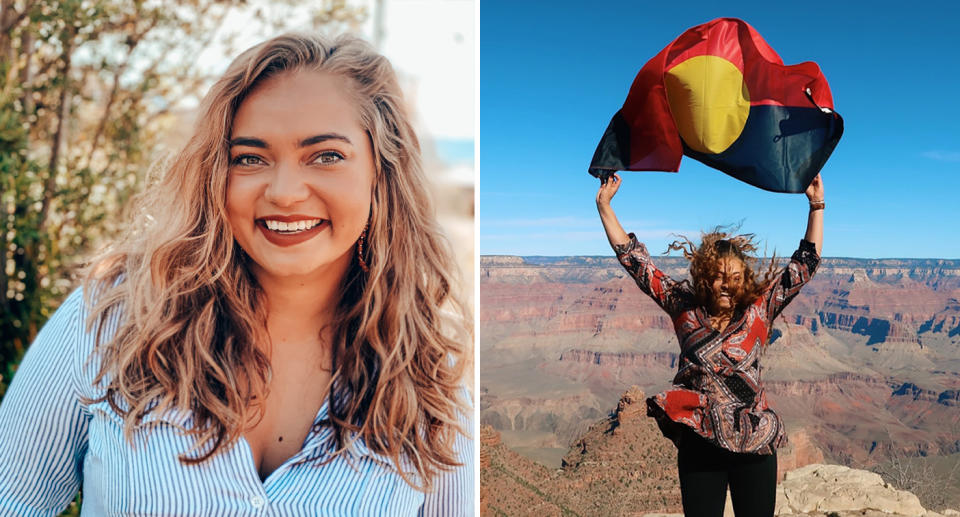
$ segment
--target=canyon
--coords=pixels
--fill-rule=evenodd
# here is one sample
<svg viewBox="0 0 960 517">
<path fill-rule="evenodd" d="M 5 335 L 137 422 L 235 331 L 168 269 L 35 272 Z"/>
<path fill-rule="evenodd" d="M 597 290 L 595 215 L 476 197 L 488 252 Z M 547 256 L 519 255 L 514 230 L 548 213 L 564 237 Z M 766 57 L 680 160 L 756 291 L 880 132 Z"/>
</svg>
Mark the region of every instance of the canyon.
<svg viewBox="0 0 960 517">
<path fill-rule="evenodd" d="M 960 260 L 825 258 L 810 283 L 778 318 L 762 360 L 763 378 L 770 404 L 784 419 L 790 443 L 780 456 L 781 473 L 813 463 L 834 463 L 860 469 L 876 469 L 895 457 L 960 458 L 960 378 Z M 542 466 L 544 475 L 573 467 L 569 452 L 612 416 L 630 386 L 651 395 L 668 387 L 676 370 L 679 349 L 669 317 L 643 294 L 613 257 L 538 257 L 482 256 L 480 263 L 480 369 L 481 423 L 496 432 L 505 449 Z M 653 257 L 663 271 L 677 280 L 687 277 L 688 262 L 680 257 Z M 672 444 L 657 433 L 646 446 L 672 454 Z M 668 457 L 662 463 L 668 471 L 675 469 Z"/>
<path fill-rule="evenodd" d="M 570 448 L 558 469 L 550 469 L 505 447 L 499 432 L 489 425 L 482 426 L 480 436 L 480 516 L 615 516 L 682 517 L 679 484 L 673 472 L 676 454 L 672 446 L 664 445 L 656 426 L 645 414 L 645 393 L 633 385 L 621 397 L 616 407 L 608 417 L 595 423 Z M 943 496 L 950 488 L 943 480 L 928 476 L 913 486 L 941 511 L 924 508 L 918 495 L 891 485 L 877 473 L 825 463 L 823 457 L 799 431 L 791 444 L 777 453 L 783 471 L 777 488 L 775 516 L 796 517 L 813 515 L 911 517 L 943 517 L 960 515 L 955 509 L 947 508 L 947 498 Z M 734 516 L 729 496 L 723 516 Z M 793 466 L 799 460 L 803 466 Z"/>
</svg>

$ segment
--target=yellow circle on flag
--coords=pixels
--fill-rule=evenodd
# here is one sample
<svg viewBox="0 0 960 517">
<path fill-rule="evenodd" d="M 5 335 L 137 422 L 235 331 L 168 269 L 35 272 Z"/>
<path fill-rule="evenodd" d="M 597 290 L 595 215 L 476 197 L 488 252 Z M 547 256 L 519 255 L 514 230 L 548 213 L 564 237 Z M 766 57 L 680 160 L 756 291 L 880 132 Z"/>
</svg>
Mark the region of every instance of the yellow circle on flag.
<svg viewBox="0 0 960 517">
<path fill-rule="evenodd" d="M 687 59 L 668 70 L 665 75 L 665 84 L 668 103 L 681 136 L 687 146 L 702 153 L 715 154 L 725 151 L 741 134 L 750 111 L 750 97 L 741 72 L 733 63 L 721 57 L 709 55 L 701 55 Z"/>
</svg>

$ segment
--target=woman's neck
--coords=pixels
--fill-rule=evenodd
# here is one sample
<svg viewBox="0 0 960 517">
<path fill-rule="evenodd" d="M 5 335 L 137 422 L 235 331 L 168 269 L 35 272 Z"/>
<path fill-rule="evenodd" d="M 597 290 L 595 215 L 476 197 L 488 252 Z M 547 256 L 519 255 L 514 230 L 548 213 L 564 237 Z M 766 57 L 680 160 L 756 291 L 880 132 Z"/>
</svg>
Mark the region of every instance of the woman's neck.
<svg viewBox="0 0 960 517">
<path fill-rule="evenodd" d="M 291 347 L 301 349 L 305 346 L 319 345 L 322 331 L 331 321 L 342 294 L 341 285 L 346 268 L 333 263 L 331 267 L 323 268 L 306 276 L 278 276 L 269 274 L 261 270 L 255 273 L 266 298 L 267 308 L 267 329 L 272 345 L 271 352 L 276 353 Z"/>
<path fill-rule="evenodd" d="M 733 316 L 733 312 L 732 308 L 727 310 L 712 310 L 708 311 L 708 315 L 710 322 L 710 326 L 719 332 L 723 332 L 731 322 Z"/>
</svg>

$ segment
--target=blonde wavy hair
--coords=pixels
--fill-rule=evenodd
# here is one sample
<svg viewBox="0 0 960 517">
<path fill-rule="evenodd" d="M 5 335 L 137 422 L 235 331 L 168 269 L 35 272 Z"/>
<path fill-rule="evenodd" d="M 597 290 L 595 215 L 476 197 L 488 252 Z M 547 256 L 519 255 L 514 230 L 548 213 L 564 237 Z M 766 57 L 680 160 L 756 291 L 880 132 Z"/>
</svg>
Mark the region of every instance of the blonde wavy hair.
<svg viewBox="0 0 960 517">
<path fill-rule="evenodd" d="M 703 307 L 709 307 L 713 296 L 712 283 L 719 273 L 722 259 L 735 258 L 743 263 L 743 280 L 739 288 L 732 293 L 735 309 L 742 309 L 756 300 L 774 279 L 778 270 L 776 255 L 772 256 L 765 267 L 760 265 L 760 261 L 755 255 L 759 248 L 756 242 L 754 234 L 734 234 L 739 230 L 739 226 L 728 227 L 718 226 L 707 232 L 701 232 L 701 240 L 699 246 L 680 234 L 679 239 L 668 245 L 667 254 L 672 250 L 681 251 L 684 257 L 690 261 L 690 271 L 691 281 L 688 281 L 692 286 L 696 303 Z M 754 272 L 754 267 L 763 269 L 760 277 Z"/>
<path fill-rule="evenodd" d="M 334 368 L 329 397 L 329 418 L 318 424 L 334 429 L 333 455 L 341 453 L 359 436 L 372 451 L 390 457 L 408 484 L 429 491 L 438 472 L 458 465 L 453 446 L 456 433 L 468 434 L 462 425 L 469 405 L 463 385 L 471 364 L 472 326 L 470 312 L 457 287 L 458 272 L 448 245 L 441 235 L 425 185 L 419 144 L 403 104 L 396 76 L 389 62 L 365 42 L 348 34 L 329 40 L 314 36 L 291 34 L 271 39 L 242 53 L 203 99 L 194 135 L 161 178 L 138 197 L 139 222 L 110 250 L 93 261 L 85 277 L 87 301 L 92 307 L 88 327 L 97 326 L 97 340 L 102 362 L 95 382 L 107 388 L 103 397 L 124 419 L 126 437 L 132 441 L 134 428 L 151 425 L 143 417 L 172 410 L 191 412 L 194 424 L 183 432 L 196 436 L 196 446 L 179 457 L 186 464 L 201 463 L 237 441 L 248 418 L 263 411 L 251 402 L 265 399 L 270 375 L 269 360 L 253 343 L 268 342 L 264 296 L 248 266 L 248 259 L 233 238 L 225 207 L 229 160 L 228 141 L 234 117 L 245 97 L 265 79 L 300 70 L 320 71 L 348 78 L 362 125 L 370 136 L 376 168 L 364 261 L 369 267 L 365 273 L 356 258 L 344 278 L 333 325 L 332 355 Z M 123 315 L 117 332 L 107 340 L 102 329 L 111 313 Z"/>
</svg>

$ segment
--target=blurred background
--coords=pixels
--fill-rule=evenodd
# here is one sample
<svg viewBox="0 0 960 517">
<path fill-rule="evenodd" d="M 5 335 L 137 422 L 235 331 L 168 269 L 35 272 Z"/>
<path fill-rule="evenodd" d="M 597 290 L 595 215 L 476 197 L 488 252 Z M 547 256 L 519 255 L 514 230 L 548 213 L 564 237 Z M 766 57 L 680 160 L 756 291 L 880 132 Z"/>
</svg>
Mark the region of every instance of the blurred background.
<svg viewBox="0 0 960 517">
<path fill-rule="evenodd" d="M 0 0 L 0 273 L 0 398 L 31 340 L 62 300 L 78 284 L 77 270 L 84 258 L 107 244 L 124 226 L 123 210 L 130 196 L 140 190 L 148 175 L 162 173 L 161 163 L 189 139 L 199 100 L 237 54 L 260 41 L 287 31 L 356 32 L 372 42 L 394 65 L 419 132 L 427 174 L 431 179 L 439 216 L 459 260 L 466 297 L 472 300 L 474 260 L 473 238 L 475 6 L 473 0 L 372 0 L 278 1 Z"/>
</svg>

